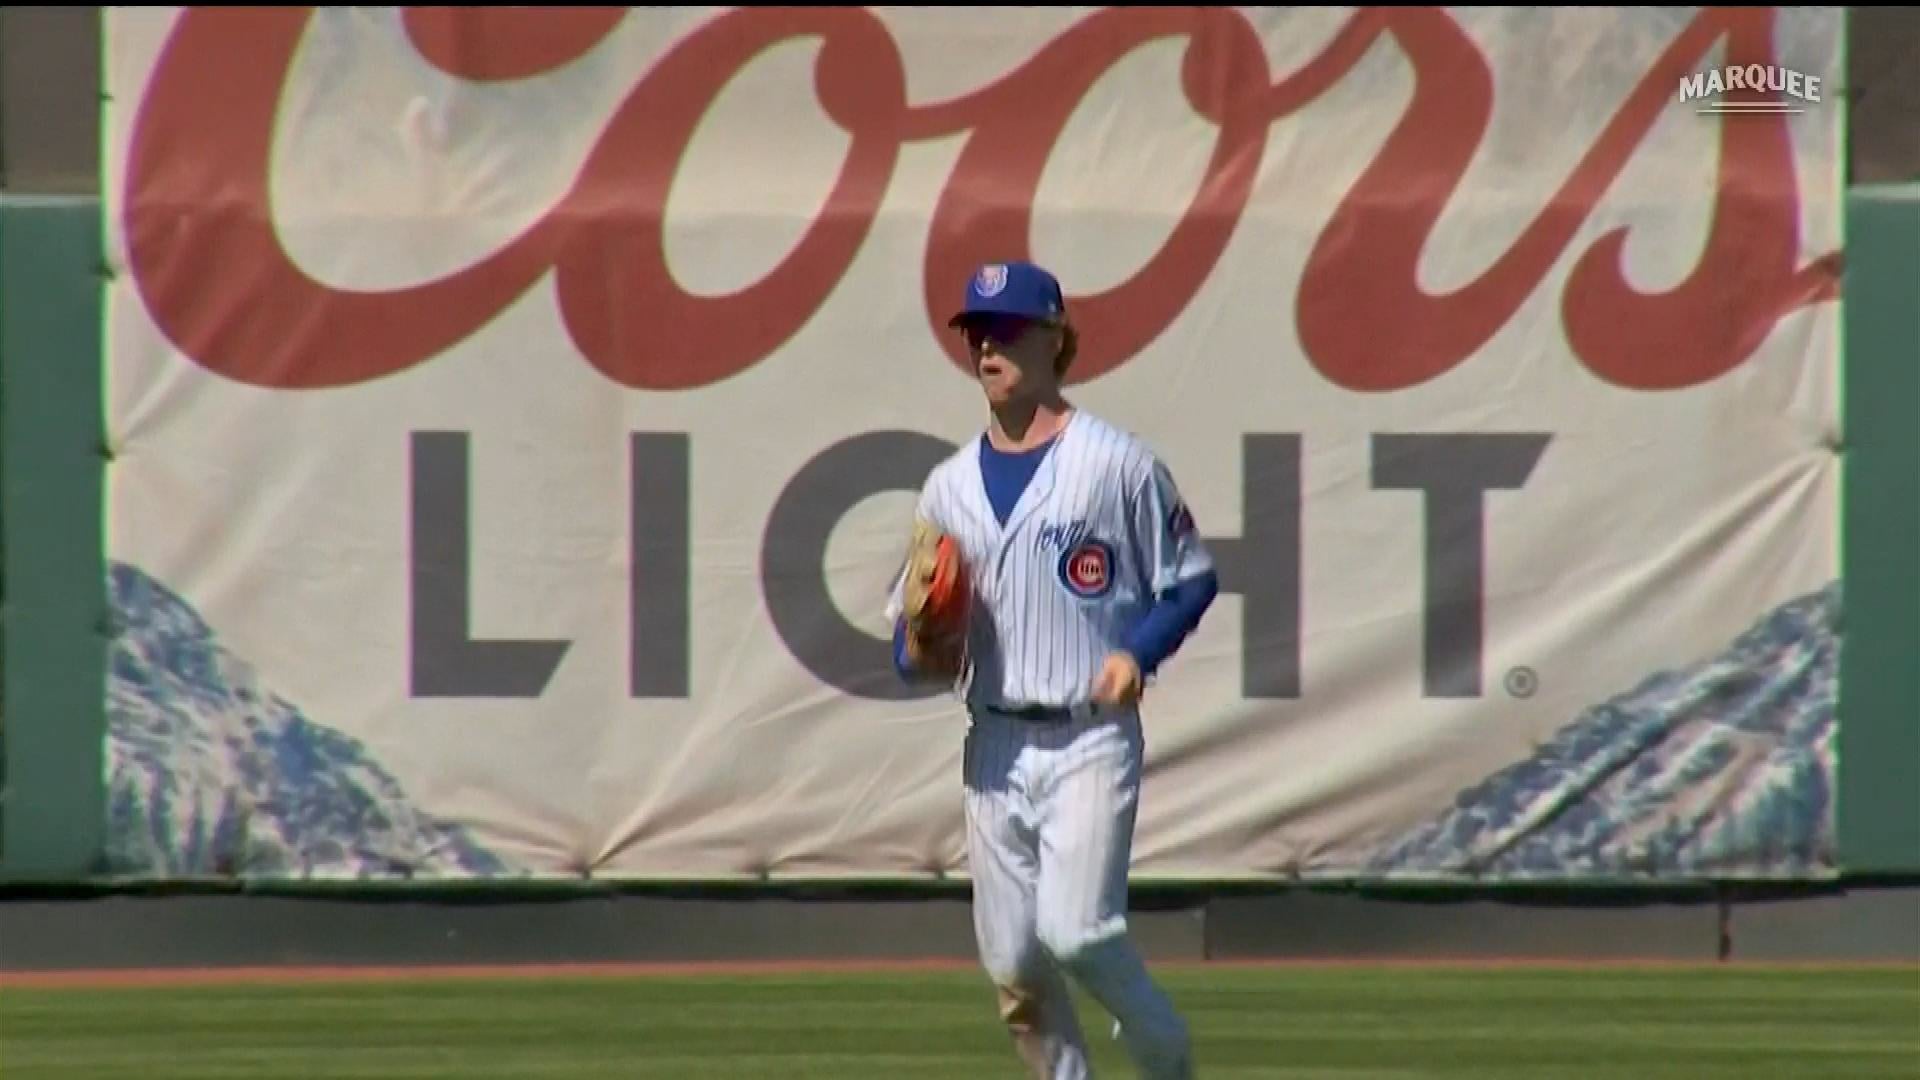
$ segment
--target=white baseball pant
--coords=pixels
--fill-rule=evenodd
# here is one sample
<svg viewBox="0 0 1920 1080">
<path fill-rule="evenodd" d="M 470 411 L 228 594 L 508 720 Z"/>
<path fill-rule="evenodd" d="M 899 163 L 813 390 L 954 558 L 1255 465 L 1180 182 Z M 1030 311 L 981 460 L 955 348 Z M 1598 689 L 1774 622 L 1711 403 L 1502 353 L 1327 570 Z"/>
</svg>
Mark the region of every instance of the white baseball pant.
<svg viewBox="0 0 1920 1080">
<path fill-rule="evenodd" d="M 1091 1076 L 1088 1052 L 1062 972 L 1072 975 L 1118 1021 L 1126 1049 L 1144 1077 L 1185 1078 L 1192 1073 L 1187 1025 L 1149 974 L 1127 934 L 1127 881 L 1141 778 L 1143 739 L 1139 714 L 1129 709 L 1047 724 L 980 709 L 975 712 L 965 746 L 964 772 L 975 929 L 983 966 L 999 992 L 1001 1011 L 1019 1055 L 1037 1078 L 1077 1080 Z"/>
</svg>

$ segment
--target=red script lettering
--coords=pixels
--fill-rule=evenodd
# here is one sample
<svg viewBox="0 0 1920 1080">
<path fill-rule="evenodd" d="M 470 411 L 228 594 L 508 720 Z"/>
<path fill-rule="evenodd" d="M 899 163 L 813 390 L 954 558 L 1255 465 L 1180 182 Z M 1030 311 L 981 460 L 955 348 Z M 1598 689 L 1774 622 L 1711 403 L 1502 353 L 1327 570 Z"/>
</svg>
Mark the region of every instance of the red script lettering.
<svg viewBox="0 0 1920 1080">
<path fill-rule="evenodd" d="M 1581 161 L 1508 251 L 1474 282 L 1441 296 L 1419 287 L 1418 261 L 1487 130 L 1494 94 L 1486 60 L 1450 16 L 1435 9 L 1361 9 L 1308 65 L 1274 83 L 1255 29 L 1232 9 L 1112 8 L 1082 19 L 1002 79 L 952 101 L 909 105 L 902 57 L 882 22 L 863 9 L 741 8 L 710 20 L 669 50 L 624 98 L 566 195 L 542 218 L 482 261 L 438 281 L 376 293 L 314 282 L 288 259 L 273 227 L 268 164 L 282 88 L 313 10 L 198 8 L 185 11 L 163 49 L 132 132 L 124 207 L 131 272 L 158 327 L 197 363 L 236 381 L 282 388 L 344 387 L 411 368 L 469 336 L 552 269 L 567 332 L 594 367 L 624 386 L 658 391 L 702 387 L 738 374 L 775 351 L 813 316 L 859 252 L 906 143 L 964 133 L 959 159 L 933 210 L 921 281 L 928 320 L 957 366 L 965 354 L 943 323 L 974 264 L 1029 255 L 1033 197 L 1060 133 L 1096 80 L 1127 54 L 1152 41 L 1184 36 L 1183 95 L 1219 132 L 1196 197 L 1161 249 L 1128 280 L 1102 293 L 1069 297 L 1084 338 L 1074 382 L 1109 373 L 1160 335 L 1202 287 L 1246 209 L 1271 123 L 1311 102 L 1344 76 L 1384 33 L 1411 61 L 1416 91 L 1400 122 L 1317 238 L 1296 300 L 1299 337 L 1318 372 L 1356 392 L 1415 386 L 1453 369 L 1486 343 L 1538 286 L 1661 113 L 1678 83 L 1724 37 L 1727 64 L 1772 63 L 1770 10 L 1705 9 L 1655 62 Z M 1799 265 L 1798 193 L 1784 116 L 1720 122 L 1720 158 L 1710 234 L 1691 275 L 1670 291 L 1643 295 L 1627 284 L 1621 266 L 1625 230 L 1610 231 L 1575 260 L 1561 302 L 1571 349 L 1595 375 L 1627 389 L 1662 390 L 1707 382 L 1742 364 L 1784 314 L 1837 295 L 1838 254 Z M 814 89 L 826 114 L 851 136 L 846 160 L 819 213 L 786 260 L 753 285 L 727 296 L 695 296 L 678 287 L 664 263 L 663 214 L 667 191 L 696 128 L 730 78 L 768 48 L 802 36 L 820 38 Z M 410 8 L 403 19 L 416 50 L 446 73 L 474 81 L 528 79 L 577 60 L 619 25 L 622 9 Z"/>
</svg>

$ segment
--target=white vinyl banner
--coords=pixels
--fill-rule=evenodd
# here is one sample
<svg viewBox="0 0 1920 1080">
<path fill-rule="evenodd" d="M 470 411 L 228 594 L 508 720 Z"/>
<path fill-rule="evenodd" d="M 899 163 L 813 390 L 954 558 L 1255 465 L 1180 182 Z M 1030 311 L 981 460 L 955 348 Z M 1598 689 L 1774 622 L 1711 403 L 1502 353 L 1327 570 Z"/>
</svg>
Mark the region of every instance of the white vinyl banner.
<svg viewBox="0 0 1920 1080">
<path fill-rule="evenodd" d="M 883 605 L 930 465 L 980 433 L 987 413 L 947 320 L 976 264 L 1032 257 L 1061 277 L 1082 342 L 1068 397 L 1147 440 L 1170 467 L 1222 569 L 1222 596 L 1144 700 L 1148 751 L 1135 880 L 1797 878 L 1831 873 L 1836 676 L 1843 9 L 181 9 L 107 8 L 111 659 L 109 870 L 129 877 L 758 879 L 964 879 L 960 754 L 967 717 L 950 693 L 905 687 L 891 670 Z"/>
</svg>

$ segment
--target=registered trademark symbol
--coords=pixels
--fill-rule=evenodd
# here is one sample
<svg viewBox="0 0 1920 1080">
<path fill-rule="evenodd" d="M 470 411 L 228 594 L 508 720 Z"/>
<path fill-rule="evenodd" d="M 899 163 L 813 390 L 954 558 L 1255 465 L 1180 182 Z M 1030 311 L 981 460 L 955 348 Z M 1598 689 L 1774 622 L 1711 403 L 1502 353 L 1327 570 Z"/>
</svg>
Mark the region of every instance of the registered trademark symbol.
<svg viewBox="0 0 1920 1080">
<path fill-rule="evenodd" d="M 1512 668 L 1506 675 L 1504 681 L 1506 690 L 1512 697 L 1521 699 L 1530 698 L 1538 690 L 1538 677 L 1532 669 L 1524 666 Z"/>
</svg>

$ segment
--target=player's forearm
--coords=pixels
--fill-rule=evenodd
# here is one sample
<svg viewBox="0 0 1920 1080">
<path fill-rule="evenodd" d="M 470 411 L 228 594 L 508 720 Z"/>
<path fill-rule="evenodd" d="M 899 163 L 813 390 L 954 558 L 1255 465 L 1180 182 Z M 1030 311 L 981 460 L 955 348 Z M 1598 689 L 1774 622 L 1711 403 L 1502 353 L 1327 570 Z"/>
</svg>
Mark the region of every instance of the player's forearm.
<svg viewBox="0 0 1920 1080">
<path fill-rule="evenodd" d="M 1172 656 L 1196 628 L 1218 593 L 1217 574 L 1211 571 L 1183 582 L 1159 596 L 1154 606 L 1127 637 L 1125 647 L 1138 663 L 1143 675 L 1151 675 Z"/>
</svg>

